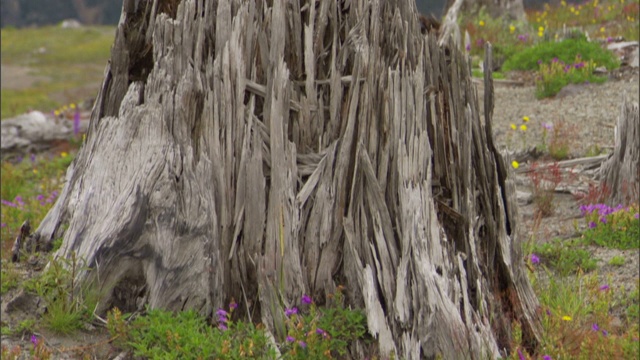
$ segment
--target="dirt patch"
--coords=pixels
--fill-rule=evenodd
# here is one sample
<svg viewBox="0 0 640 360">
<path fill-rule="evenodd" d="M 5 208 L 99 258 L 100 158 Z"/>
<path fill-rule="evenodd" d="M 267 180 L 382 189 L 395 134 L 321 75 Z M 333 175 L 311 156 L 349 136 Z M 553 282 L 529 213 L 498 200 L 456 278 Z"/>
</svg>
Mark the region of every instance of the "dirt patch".
<svg viewBox="0 0 640 360">
<path fill-rule="evenodd" d="M 32 69 L 24 66 L 10 65 L 1 64 L 1 90 L 20 90 L 32 87 L 36 82 L 48 80 L 48 77 L 36 75 L 32 75 Z"/>
</svg>

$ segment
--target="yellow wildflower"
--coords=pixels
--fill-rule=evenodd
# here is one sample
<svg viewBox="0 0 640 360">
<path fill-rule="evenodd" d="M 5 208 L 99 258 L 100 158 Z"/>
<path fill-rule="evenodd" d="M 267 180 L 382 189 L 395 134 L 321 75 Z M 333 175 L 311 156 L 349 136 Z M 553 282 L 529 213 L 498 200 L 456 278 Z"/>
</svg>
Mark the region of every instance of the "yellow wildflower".
<svg viewBox="0 0 640 360">
<path fill-rule="evenodd" d="M 570 12 L 574 13 L 575 11 L 575 7 L 571 6 L 570 8 Z"/>
<path fill-rule="evenodd" d="M 518 162 L 514 160 L 511 164 L 514 169 L 518 169 L 519 168 L 519 164 Z"/>
<path fill-rule="evenodd" d="M 512 123 L 511 125 L 510 123 L 510 126 L 512 130 L 516 130 L 517 126 L 516 125 Z"/>
<path fill-rule="evenodd" d="M 72 109 L 75 109 L 76 108 L 76 104 L 74 103 L 72 103 L 68 106 Z"/>
<path fill-rule="evenodd" d="M 566 7 L 567 4 L 565 0 L 561 0 L 561 6 Z"/>
<path fill-rule="evenodd" d="M 61 152 L 60 156 L 63 158 L 67 157 L 68 155 L 68 153 L 66 152 Z"/>
<path fill-rule="evenodd" d="M 566 315 L 562 317 L 562 320 L 565 321 L 570 321 L 573 319 L 569 316 Z"/>
<path fill-rule="evenodd" d="M 37 169 L 33 169 L 33 173 L 36 174 L 38 173 L 38 170 Z"/>
<path fill-rule="evenodd" d="M 514 33 L 516 29 L 514 25 L 510 25 L 509 28 L 510 33 L 512 34 Z"/>
<path fill-rule="evenodd" d="M 575 14 L 577 17 L 580 13 L 580 11 L 576 11 Z"/>
<path fill-rule="evenodd" d="M 538 29 L 538 32 L 544 32 L 544 27 L 540 26 Z"/>
<path fill-rule="evenodd" d="M 525 122 L 527 122 L 531 119 L 527 116 L 523 116 L 522 120 Z"/>
<path fill-rule="evenodd" d="M 60 112 L 59 110 L 55 110 L 54 112 L 54 116 L 58 117 L 60 116 Z"/>
<path fill-rule="evenodd" d="M 527 130 L 527 126 L 524 124 L 523 123 L 520 127 L 521 131 L 525 131 Z"/>
<path fill-rule="evenodd" d="M 485 25 L 485 22 L 482 20 L 479 21 L 479 26 L 481 26 L 481 27 Z"/>
<path fill-rule="evenodd" d="M 601 27 L 600 30 L 601 33 L 604 33 L 605 31 L 605 27 Z"/>
</svg>

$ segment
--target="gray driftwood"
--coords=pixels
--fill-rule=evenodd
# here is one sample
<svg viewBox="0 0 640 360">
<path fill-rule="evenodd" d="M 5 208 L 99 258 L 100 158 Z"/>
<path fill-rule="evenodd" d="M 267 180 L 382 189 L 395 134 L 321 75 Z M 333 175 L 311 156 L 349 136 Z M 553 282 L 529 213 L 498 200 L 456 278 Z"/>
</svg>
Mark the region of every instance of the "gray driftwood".
<svg viewBox="0 0 640 360">
<path fill-rule="evenodd" d="M 33 111 L 0 122 L 0 153 L 3 161 L 17 158 L 27 156 L 32 153 L 38 153 L 49 150 L 56 145 L 56 142 L 63 141 L 68 141 L 74 137 L 73 128 L 73 121 L 60 119 L 56 119 L 52 116 L 46 115 L 38 111 Z M 89 121 L 83 119 L 80 123 L 80 132 L 84 133 L 88 127 Z"/>
<path fill-rule="evenodd" d="M 152 308 L 193 309 L 208 315 L 235 298 L 242 313 L 264 323 L 278 341 L 282 341 L 283 307 L 297 305 L 302 294 L 311 294 L 319 304 L 341 284 L 345 286 L 349 305 L 365 309 L 369 332 L 378 339 L 379 353 L 407 358 L 484 359 L 511 351 L 513 321 L 521 322 L 526 346 L 534 347 L 539 337 L 538 303 L 525 274 L 513 186 L 508 169 L 492 142 L 490 128 L 481 123 L 469 62 L 457 49 L 445 52 L 433 37 L 421 35 L 413 0 L 369 1 L 142 1 L 126 0 L 104 82 L 94 107 L 86 142 L 68 171 L 65 189 L 37 231 L 43 239 L 65 238 L 57 256 L 69 256 L 73 251 L 87 260 L 98 279 L 106 293 L 101 308 L 117 305 L 127 312 L 144 298 Z M 485 85 L 489 126 L 493 107 L 491 82 Z"/>
</svg>

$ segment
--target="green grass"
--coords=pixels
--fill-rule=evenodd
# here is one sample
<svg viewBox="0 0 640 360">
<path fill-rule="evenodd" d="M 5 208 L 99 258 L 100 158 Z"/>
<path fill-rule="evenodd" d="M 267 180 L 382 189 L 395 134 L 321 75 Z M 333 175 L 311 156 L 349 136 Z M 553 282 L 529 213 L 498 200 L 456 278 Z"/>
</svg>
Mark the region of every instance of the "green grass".
<svg viewBox="0 0 640 360">
<path fill-rule="evenodd" d="M 589 272 L 597 268 L 597 263 L 593 258 L 590 252 L 580 247 L 578 242 L 564 241 L 556 240 L 551 242 L 542 244 L 535 244 L 532 248 L 532 252 L 538 255 L 542 264 L 546 266 L 561 276 L 565 276 L 582 272 Z"/>
<path fill-rule="evenodd" d="M 51 111 L 69 102 L 81 101 L 78 96 L 94 96 L 103 75 L 104 68 L 108 60 L 115 33 L 115 27 L 87 27 L 76 29 L 63 29 L 57 26 L 21 29 L 10 28 L 1 30 L 1 57 L 2 65 L 26 66 L 30 69 L 29 73 L 39 78 L 35 83 L 19 89 L 2 89 L 1 98 L 1 115 L 3 119 L 23 113 L 30 109 L 37 109 L 43 111 Z M 71 91 L 81 87 L 85 87 L 84 91 Z M 39 49 L 46 49 L 41 53 Z M 91 84 L 96 84 L 87 88 Z"/>
<path fill-rule="evenodd" d="M 596 67 L 603 66 L 610 70 L 615 69 L 619 67 L 619 63 L 612 53 L 602 48 L 599 44 L 581 39 L 568 39 L 560 42 L 542 42 L 534 46 L 525 49 L 516 53 L 507 60 L 503 65 L 503 71 L 520 70 L 537 70 L 540 62 L 547 64 L 556 59 L 568 64 L 572 64 L 578 55 L 585 61 L 594 61 Z"/>
</svg>

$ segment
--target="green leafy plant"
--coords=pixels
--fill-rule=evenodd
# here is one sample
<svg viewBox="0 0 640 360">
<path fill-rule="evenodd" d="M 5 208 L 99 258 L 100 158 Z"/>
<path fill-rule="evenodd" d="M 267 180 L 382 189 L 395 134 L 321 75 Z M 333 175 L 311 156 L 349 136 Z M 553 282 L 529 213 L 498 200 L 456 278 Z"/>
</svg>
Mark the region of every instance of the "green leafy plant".
<svg viewBox="0 0 640 360">
<path fill-rule="evenodd" d="M 580 206 L 580 209 L 587 225 L 587 229 L 583 235 L 583 240 L 587 243 L 612 248 L 623 249 L 640 249 L 640 218 L 638 205 L 634 205 L 627 207 L 620 205 L 614 207 L 610 207 L 605 204 L 592 204 Z"/>
</svg>

